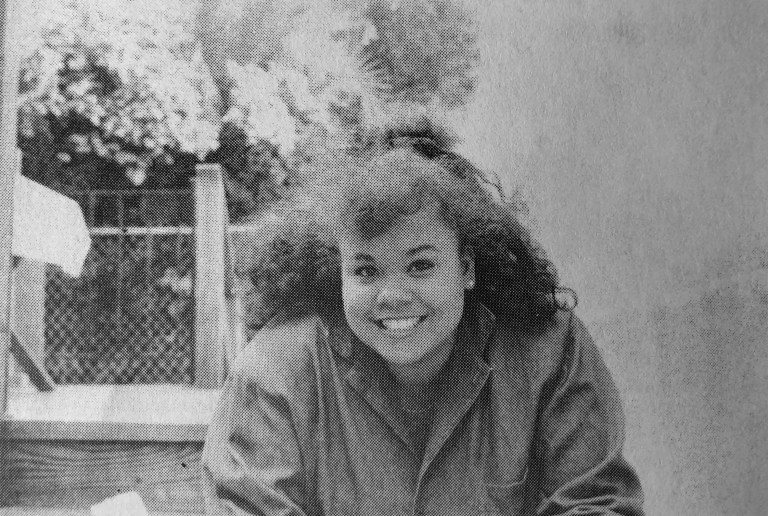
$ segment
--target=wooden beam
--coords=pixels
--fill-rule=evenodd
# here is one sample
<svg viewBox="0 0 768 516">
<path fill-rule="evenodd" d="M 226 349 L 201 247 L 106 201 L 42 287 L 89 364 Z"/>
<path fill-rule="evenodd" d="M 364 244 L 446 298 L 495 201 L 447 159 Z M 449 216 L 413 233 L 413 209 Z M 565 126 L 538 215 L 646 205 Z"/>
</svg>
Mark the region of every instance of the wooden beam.
<svg viewBox="0 0 768 516">
<path fill-rule="evenodd" d="M 219 396 L 218 391 L 177 384 L 153 384 L 149 385 L 59 385 L 54 392 L 40 392 L 34 389 L 14 390 L 10 397 L 7 417 L 15 423 L 25 422 L 76 423 L 84 425 L 90 424 L 139 425 L 144 428 L 150 428 L 154 425 L 178 427 L 183 426 L 198 427 L 207 425 L 212 415 Z M 63 431 L 56 438 L 67 439 L 73 437 Z"/>
<path fill-rule="evenodd" d="M 219 395 L 217 391 L 189 386 L 159 384 L 155 385 L 64 385 L 49 393 L 32 390 L 14 390 L 11 394 L 7 417 L 0 425 L 5 436 L 6 460 L 0 464 L 5 476 L 0 487 L 6 492 L 5 505 L 34 508 L 28 514 L 55 514 L 57 510 L 81 511 L 94 504 L 122 492 L 137 491 L 153 515 L 157 511 L 203 513 L 200 471 L 201 454 L 206 427 Z"/>
<path fill-rule="evenodd" d="M 28 507 L 6 507 L 0 509 L 0 516 L 91 516 L 90 509 L 68 509 L 50 508 Z M 191 513 L 185 512 L 157 512 L 151 511 L 150 516 L 190 516 Z"/>
<path fill-rule="evenodd" d="M 0 414 L 4 414 L 7 407 L 8 385 L 8 364 L 11 339 L 11 291 L 12 269 L 13 213 L 13 198 L 14 176 L 20 165 L 19 152 L 17 148 L 17 118 L 16 99 L 18 91 L 18 71 L 19 67 L 17 41 L 14 32 L 18 25 L 15 21 L 16 0 L 0 0 L 0 38 L 2 42 L 2 52 L 0 56 L 0 281 Z"/>
<path fill-rule="evenodd" d="M 15 258 L 12 274 L 11 297 L 11 342 L 10 351 L 16 362 L 27 375 L 32 384 L 41 391 L 51 391 L 55 389 L 55 383 L 48 373 L 44 365 L 45 352 L 44 347 L 45 334 L 44 323 L 45 297 L 45 276 L 46 264 L 31 260 Z"/>
<path fill-rule="evenodd" d="M 14 34 L 19 24 L 15 20 L 16 0 L 0 0 L 0 174 L 0 417 L 4 417 L 7 411 L 9 378 L 8 373 L 9 352 L 11 341 L 11 292 L 13 261 L 12 257 L 13 225 L 14 176 L 20 166 L 20 156 L 17 147 L 17 118 L 16 99 L 18 91 L 18 39 Z M 8 496 L 6 464 L 8 457 L 7 442 L 0 428 L 0 505 L 4 505 L 5 500 Z"/>
<path fill-rule="evenodd" d="M 31 382 L 38 390 L 46 392 L 55 390 L 55 382 L 49 375 L 44 366 L 43 362 L 36 357 L 34 352 L 30 350 L 21 342 L 17 338 L 15 334 L 11 333 L 11 345 L 10 350 L 17 362 L 27 374 Z"/>
<path fill-rule="evenodd" d="M 195 196 L 195 274 L 194 281 L 195 305 L 195 385 L 207 388 L 215 388 L 221 386 L 226 375 L 226 352 L 225 347 L 227 327 L 225 256 L 225 230 L 228 220 L 222 173 L 222 168 L 216 164 L 204 164 L 196 166 L 196 175 L 193 180 Z"/>
<path fill-rule="evenodd" d="M 224 247 L 224 270 L 226 322 L 225 355 L 225 370 L 227 374 L 238 355 L 245 346 L 244 308 L 235 267 L 235 256 L 230 229 L 228 211 L 225 218 L 225 225 L 223 229 Z"/>
<path fill-rule="evenodd" d="M 163 424 L 108 422 L 87 422 L 71 421 L 67 422 L 38 420 L 12 420 L 0 421 L 4 428 L 5 439 L 11 445 L 16 441 L 46 441 L 69 442 L 77 441 L 100 442 L 130 442 L 203 443 L 207 430 L 208 425 L 203 423 L 195 424 Z"/>
<path fill-rule="evenodd" d="M 42 366 L 45 360 L 45 289 L 47 264 L 38 261 L 26 259 L 15 259 L 16 264 L 13 273 L 12 298 L 12 321 L 13 333 L 23 347 L 42 369 L 47 377 L 47 373 Z M 22 377 L 23 373 L 17 358 L 17 364 L 11 363 L 12 369 L 10 388 L 23 384 Z M 13 355 L 13 342 L 11 351 Z"/>
<path fill-rule="evenodd" d="M 204 508 L 203 492 L 201 486 L 201 467 L 202 443 L 55 441 L 12 441 L 8 447 L 7 506 L 71 509 L 85 509 L 110 497 L 129 491 L 137 491 L 150 511 L 202 513 Z"/>
</svg>

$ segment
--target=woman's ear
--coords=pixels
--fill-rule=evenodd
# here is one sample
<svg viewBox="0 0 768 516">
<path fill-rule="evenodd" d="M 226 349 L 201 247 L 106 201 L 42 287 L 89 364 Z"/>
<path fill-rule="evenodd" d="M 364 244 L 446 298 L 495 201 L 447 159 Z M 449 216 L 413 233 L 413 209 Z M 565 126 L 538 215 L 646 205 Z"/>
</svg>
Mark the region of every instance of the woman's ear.
<svg viewBox="0 0 768 516">
<path fill-rule="evenodd" d="M 462 262 L 463 268 L 464 286 L 466 290 L 470 290 L 474 289 L 476 280 L 475 269 L 475 260 L 474 253 L 471 248 L 466 248 L 462 254 Z"/>
</svg>

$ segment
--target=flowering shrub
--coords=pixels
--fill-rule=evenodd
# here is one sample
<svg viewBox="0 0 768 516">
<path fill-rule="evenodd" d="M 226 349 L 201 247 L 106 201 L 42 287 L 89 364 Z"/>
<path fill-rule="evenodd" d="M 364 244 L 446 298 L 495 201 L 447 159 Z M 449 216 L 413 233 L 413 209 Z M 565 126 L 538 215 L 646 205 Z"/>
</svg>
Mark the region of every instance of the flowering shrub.
<svg viewBox="0 0 768 516">
<path fill-rule="evenodd" d="M 477 61 L 476 29 L 463 0 L 211 0 L 194 2 L 181 0 L 31 0 L 26 3 L 20 45 L 22 56 L 20 127 L 21 140 L 46 142 L 63 165 L 87 155 L 101 159 L 92 169 L 104 169 L 104 162 L 119 167 L 134 184 L 143 184 L 149 171 L 157 171 L 184 153 L 227 164 L 229 196 L 244 199 L 260 185 L 247 183 L 265 178 L 263 167 L 278 163 L 281 177 L 299 173 L 329 149 L 366 148 L 397 120 L 429 116 L 462 106 L 475 87 L 474 68 Z M 234 127 L 245 136 L 246 149 L 225 144 L 224 133 Z M 257 172 L 231 169 L 236 164 L 260 167 Z"/>
<path fill-rule="evenodd" d="M 67 133 L 58 158 L 66 163 L 75 154 L 92 153 L 126 168 L 128 177 L 136 184 L 142 183 L 153 160 L 180 152 L 197 154 L 200 158 L 217 146 L 219 95 L 191 28 L 195 21 L 182 1 L 155 2 L 144 0 L 32 0 L 25 4 L 21 27 L 20 134 L 22 138 L 44 137 L 48 133 L 57 131 Z"/>
<path fill-rule="evenodd" d="M 284 153 L 289 153 L 294 150 L 296 134 L 296 125 L 294 119 L 289 112 L 288 106 L 280 94 L 285 81 L 277 69 L 267 71 L 251 63 L 241 66 L 231 60 L 226 67 L 233 84 L 230 94 L 231 105 L 224 118 L 224 122 L 230 122 L 244 129 L 250 143 L 255 144 L 263 140 L 270 142 Z"/>
</svg>

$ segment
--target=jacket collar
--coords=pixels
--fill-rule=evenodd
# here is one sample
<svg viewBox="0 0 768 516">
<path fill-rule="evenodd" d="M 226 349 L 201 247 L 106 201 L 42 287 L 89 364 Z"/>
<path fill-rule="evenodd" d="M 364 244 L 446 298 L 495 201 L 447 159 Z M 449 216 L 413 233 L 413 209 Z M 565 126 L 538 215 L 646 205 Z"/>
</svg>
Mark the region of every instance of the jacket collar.
<svg viewBox="0 0 768 516">
<path fill-rule="evenodd" d="M 457 330 L 456 344 L 442 374 L 440 393 L 435 402 L 436 414 L 432 433 L 426 445 L 422 475 L 463 416 L 473 404 L 486 382 L 492 369 L 488 364 L 485 357 L 487 347 L 495 328 L 495 318 L 487 308 L 478 303 L 466 304 L 464 315 Z M 411 442 L 408 430 L 399 408 L 396 397 L 389 387 L 393 380 L 383 365 L 379 356 L 353 335 L 345 324 L 343 328 L 337 328 L 336 334 L 330 334 L 330 345 L 349 364 L 345 376 L 349 385 L 363 397 L 371 407 L 389 426 L 396 435 L 415 453 L 415 444 Z"/>
<path fill-rule="evenodd" d="M 479 358 L 484 359 L 487 353 L 487 348 L 496 327 L 496 318 L 492 312 L 483 304 L 478 301 L 468 303 L 460 327 L 457 342 L 461 342 L 466 347 L 467 351 L 471 352 Z"/>
</svg>

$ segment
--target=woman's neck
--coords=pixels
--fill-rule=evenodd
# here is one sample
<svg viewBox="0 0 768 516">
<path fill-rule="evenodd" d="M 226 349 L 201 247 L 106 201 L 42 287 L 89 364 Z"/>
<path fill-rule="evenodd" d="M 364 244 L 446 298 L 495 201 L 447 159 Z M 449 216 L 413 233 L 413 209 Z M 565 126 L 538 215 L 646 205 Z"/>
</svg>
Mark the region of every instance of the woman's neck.
<svg viewBox="0 0 768 516">
<path fill-rule="evenodd" d="M 398 385 L 399 391 L 417 393 L 431 385 L 445 367 L 450 357 L 455 341 L 455 334 L 449 337 L 444 344 L 436 347 L 430 352 L 414 363 L 406 364 L 400 364 L 388 363 L 388 367 L 393 375 Z"/>
<path fill-rule="evenodd" d="M 436 378 L 425 384 L 403 384 L 398 382 L 398 397 L 401 408 L 407 413 L 416 414 L 426 412 L 433 405 L 436 389 L 437 378 Z"/>
</svg>

